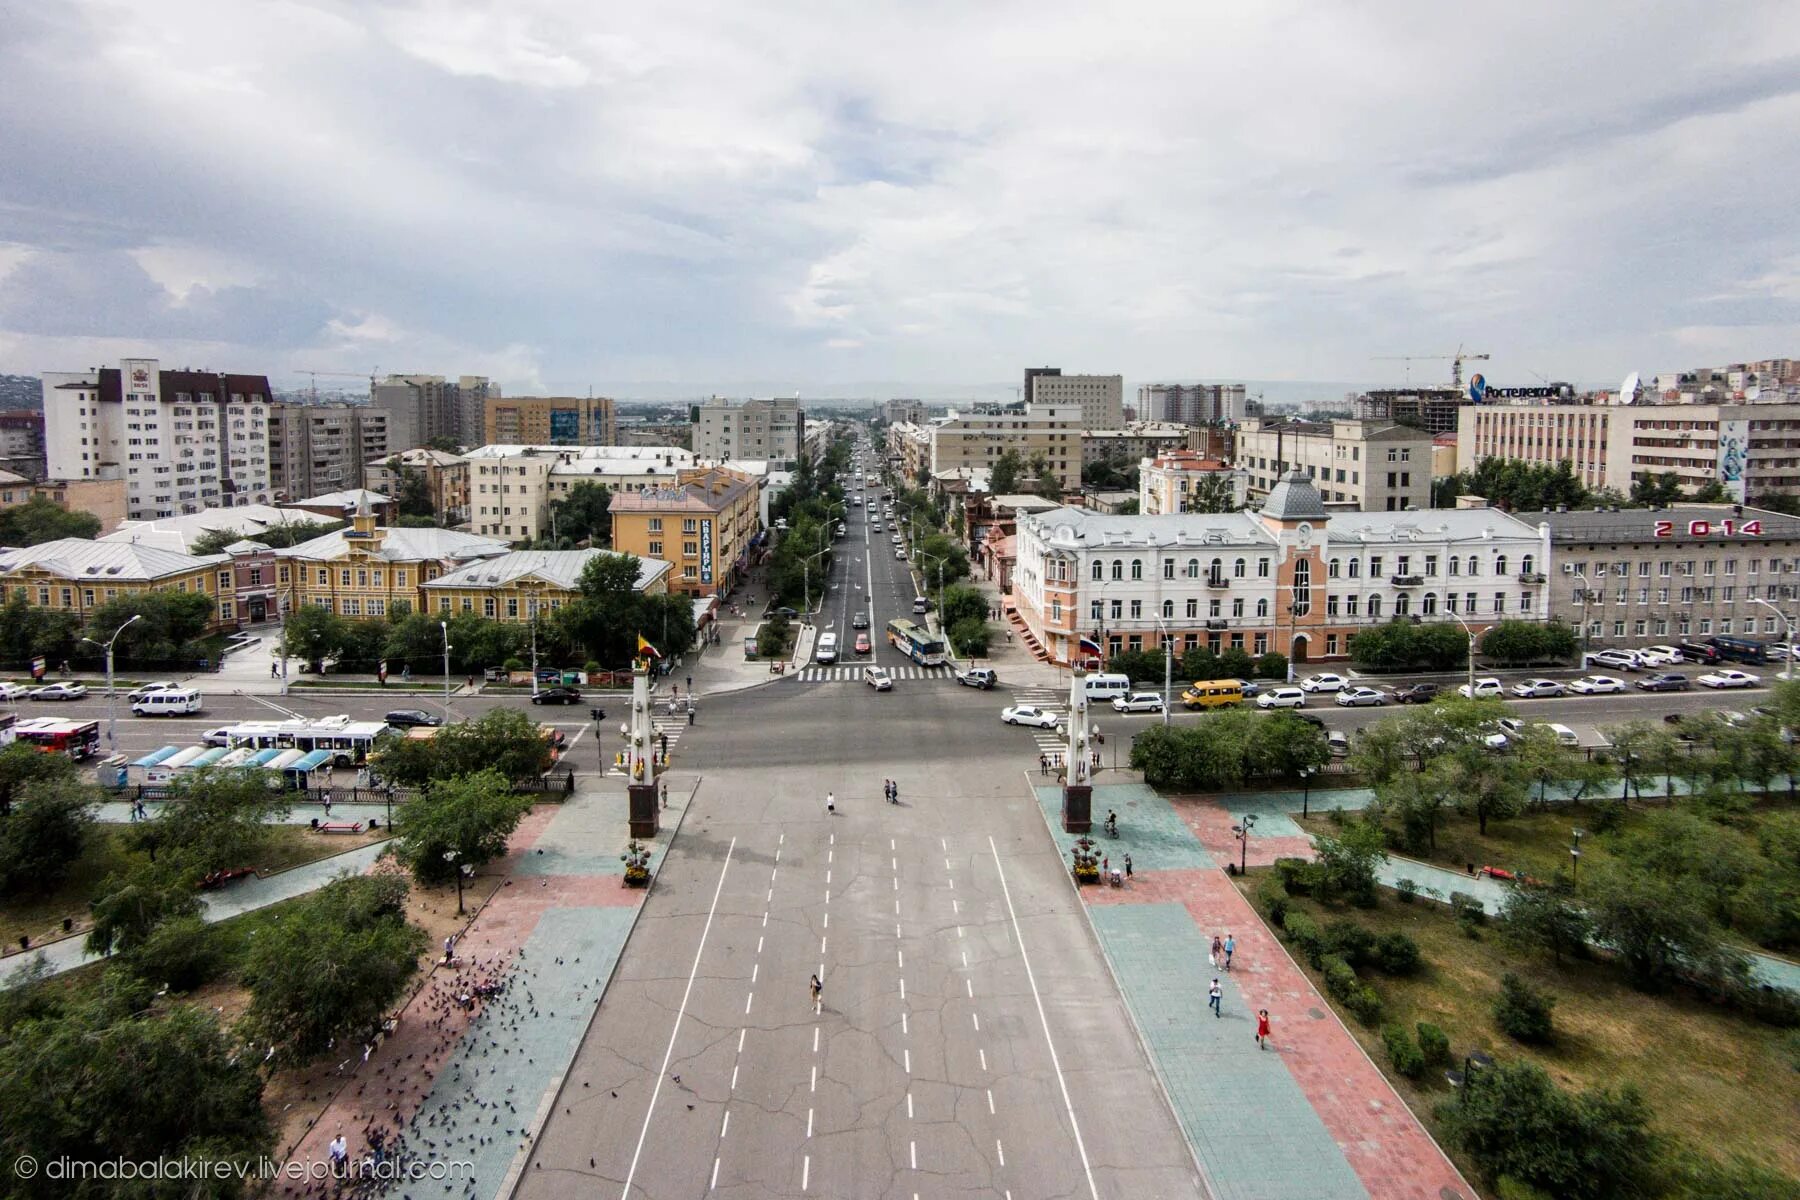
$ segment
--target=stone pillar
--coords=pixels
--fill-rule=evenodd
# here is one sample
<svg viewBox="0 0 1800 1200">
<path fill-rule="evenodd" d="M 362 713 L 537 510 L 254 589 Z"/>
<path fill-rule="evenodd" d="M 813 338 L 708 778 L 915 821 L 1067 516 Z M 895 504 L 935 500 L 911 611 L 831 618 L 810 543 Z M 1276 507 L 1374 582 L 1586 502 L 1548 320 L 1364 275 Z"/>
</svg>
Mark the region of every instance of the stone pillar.
<svg viewBox="0 0 1800 1200">
<path fill-rule="evenodd" d="M 634 663 L 632 699 L 626 727 L 624 762 L 627 779 L 628 805 L 630 832 L 633 838 L 652 838 L 658 833 L 660 825 L 659 774 L 655 733 L 651 715 L 648 662 L 639 660 Z"/>
<path fill-rule="evenodd" d="M 1085 834 L 1091 831 L 1092 785 L 1090 738 L 1087 696 L 1085 688 L 1085 670 L 1078 665 L 1073 668 L 1069 707 L 1070 711 L 1063 754 L 1063 827 L 1067 833 Z"/>
</svg>

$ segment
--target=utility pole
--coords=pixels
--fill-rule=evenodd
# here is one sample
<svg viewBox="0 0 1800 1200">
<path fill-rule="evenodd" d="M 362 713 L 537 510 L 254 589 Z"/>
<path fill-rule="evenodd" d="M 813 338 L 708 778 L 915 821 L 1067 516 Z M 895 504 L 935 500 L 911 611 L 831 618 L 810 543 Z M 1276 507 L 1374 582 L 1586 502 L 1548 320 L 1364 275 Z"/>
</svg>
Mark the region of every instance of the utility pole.
<svg viewBox="0 0 1800 1200">
<path fill-rule="evenodd" d="M 103 647 L 105 655 L 108 719 L 108 754 L 116 752 L 116 693 L 114 685 L 114 651 L 116 641 L 126 628 L 140 619 L 142 614 L 136 614 L 123 623 L 103 645 L 94 639 L 85 637 L 80 640 Z"/>
<path fill-rule="evenodd" d="M 444 702 L 447 717 L 450 710 L 450 652 L 452 647 L 448 638 L 447 621 L 440 621 L 440 628 L 442 632 L 443 640 Z"/>
</svg>

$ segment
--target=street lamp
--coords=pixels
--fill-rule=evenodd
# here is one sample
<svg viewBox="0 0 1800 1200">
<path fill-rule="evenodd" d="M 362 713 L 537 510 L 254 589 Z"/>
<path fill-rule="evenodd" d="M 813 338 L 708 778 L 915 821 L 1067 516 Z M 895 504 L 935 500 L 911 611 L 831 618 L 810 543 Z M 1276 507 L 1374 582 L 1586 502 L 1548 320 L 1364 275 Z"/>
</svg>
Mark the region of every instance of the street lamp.
<svg viewBox="0 0 1800 1200">
<path fill-rule="evenodd" d="M 1299 770 L 1303 783 L 1303 819 L 1309 817 L 1310 779 L 1315 769 L 1309 766 L 1303 766 Z"/>
<path fill-rule="evenodd" d="M 1165 661 L 1165 676 L 1163 688 L 1162 723 L 1166 728 L 1170 723 L 1170 717 L 1172 678 L 1172 656 L 1170 628 L 1166 620 L 1159 615 L 1155 619 L 1162 639 Z"/>
<path fill-rule="evenodd" d="M 463 878 L 465 867 L 459 863 L 459 852 L 455 849 L 448 849 L 443 852 L 444 860 L 451 865 L 456 877 L 458 900 L 458 915 L 465 915 L 463 884 Z"/>
<path fill-rule="evenodd" d="M 104 644 L 85 636 L 80 640 L 103 647 L 105 654 L 108 714 L 108 745 L 109 753 L 116 752 L 116 694 L 114 686 L 114 647 L 118 638 L 126 628 L 140 619 L 142 614 L 135 614 L 120 626 Z"/>
<path fill-rule="evenodd" d="M 1575 827 L 1572 831 L 1572 843 L 1570 849 L 1572 865 L 1572 884 L 1578 882 L 1578 872 L 1581 853 L 1580 843 L 1585 831 Z"/>
<path fill-rule="evenodd" d="M 1448 614 L 1464 629 L 1468 639 L 1467 666 L 1467 693 L 1470 700 L 1475 697 L 1475 685 L 1474 663 L 1476 648 L 1475 634 L 1470 626 L 1459 613 L 1451 612 Z"/>
<path fill-rule="evenodd" d="M 1782 674 L 1783 681 L 1791 681 L 1793 677 L 1793 653 L 1795 624 L 1793 620 L 1785 615 L 1774 605 L 1767 600 L 1751 597 L 1751 602 L 1767 608 L 1781 618 L 1785 626 L 1787 643 L 1789 648 Z"/>
<path fill-rule="evenodd" d="M 1581 625 L 1578 646 L 1582 668 L 1587 668 L 1586 654 L 1588 642 L 1588 609 L 1590 590 L 1588 580 L 1582 571 L 1576 570 L 1571 573 L 1581 584 Z"/>
<path fill-rule="evenodd" d="M 441 620 L 440 624 L 443 640 L 444 702 L 447 717 L 449 713 L 450 697 L 450 652 L 452 647 L 448 637 L 447 622 Z"/>
<path fill-rule="evenodd" d="M 1239 876 L 1243 876 L 1247 870 L 1247 842 L 1251 831 L 1256 824 L 1257 818 L 1254 814 L 1245 814 L 1240 824 L 1232 826 L 1232 833 L 1241 844 Z"/>
<path fill-rule="evenodd" d="M 803 607 L 805 616 L 810 616 L 811 612 L 810 601 L 810 562 L 828 552 L 828 547 L 803 558 L 803 586 L 804 590 Z"/>
</svg>

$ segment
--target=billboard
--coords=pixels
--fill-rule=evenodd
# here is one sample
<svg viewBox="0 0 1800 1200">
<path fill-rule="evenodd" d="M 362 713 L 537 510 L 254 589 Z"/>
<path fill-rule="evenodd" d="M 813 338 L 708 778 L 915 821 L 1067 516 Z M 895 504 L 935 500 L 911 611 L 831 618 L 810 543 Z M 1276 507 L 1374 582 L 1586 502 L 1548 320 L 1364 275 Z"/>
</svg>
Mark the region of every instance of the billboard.
<svg viewBox="0 0 1800 1200">
<path fill-rule="evenodd" d="M 1746 502 L 1745 470 L 1747 459 L 1749 420 L 1721 420 L 1719 424 L 1718 461 L 1719 478 L 1731 502 L 1741 504 Z"/>
<path fill-rule="evenodd" d="M 713 563 L 713 520 L 703 519 L 700 523 L 700 577 L 702 584 L 711 584 L 714 578 Z"/>
</svg>

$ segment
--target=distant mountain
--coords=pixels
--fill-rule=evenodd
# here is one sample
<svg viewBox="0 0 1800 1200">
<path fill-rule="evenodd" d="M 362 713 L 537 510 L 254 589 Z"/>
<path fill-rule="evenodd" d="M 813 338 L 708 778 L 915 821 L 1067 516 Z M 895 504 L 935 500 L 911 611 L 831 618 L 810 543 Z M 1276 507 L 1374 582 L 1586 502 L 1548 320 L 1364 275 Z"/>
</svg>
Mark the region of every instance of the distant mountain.
<svg viewBox="0 0 1800 1200">
<path fill-rule="evenodd" d="M 41 380 L 34 376 L 0 374 L 0 410 L 41 409 L 43 405 Z"/>
</svg>

